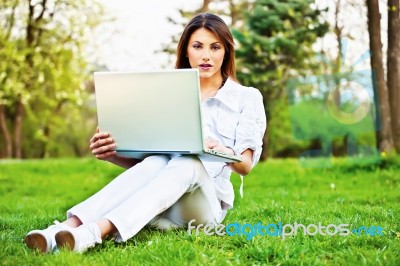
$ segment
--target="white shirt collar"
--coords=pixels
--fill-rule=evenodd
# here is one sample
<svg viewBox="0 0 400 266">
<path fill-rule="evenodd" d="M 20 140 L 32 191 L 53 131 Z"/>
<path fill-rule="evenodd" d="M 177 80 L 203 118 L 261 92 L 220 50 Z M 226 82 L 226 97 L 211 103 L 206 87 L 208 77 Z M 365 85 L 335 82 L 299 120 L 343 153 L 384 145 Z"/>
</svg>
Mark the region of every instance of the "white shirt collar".
<svg viewBox="0 0 400 266">
<path fill-rule="evenodd" d="M 230 78 L 228 78 L 225 83 L 223 87 L 219 89 L 217 93 L 214 98 L 217 99 L 229 108 L 233 110 L 237 110 L 239 106 L 239 100 L 240 100 L 238 96 L 241 85 L 234 81 Z"/>
</svg>

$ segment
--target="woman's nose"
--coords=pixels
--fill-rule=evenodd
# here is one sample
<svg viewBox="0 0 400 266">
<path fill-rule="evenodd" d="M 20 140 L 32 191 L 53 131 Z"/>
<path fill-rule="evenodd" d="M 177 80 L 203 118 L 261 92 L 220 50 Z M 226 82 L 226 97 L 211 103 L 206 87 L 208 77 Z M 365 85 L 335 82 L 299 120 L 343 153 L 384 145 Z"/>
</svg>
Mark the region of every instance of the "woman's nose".
<svg viewBox="0 0 400 266">
<path fill-rule="evenodd" d="M 209 61 L 210 57 L 209 55 L 209 51 L 206 49 L 205 49 L 202 55 L 203 62 L 204 61 Z"/>
</svg>

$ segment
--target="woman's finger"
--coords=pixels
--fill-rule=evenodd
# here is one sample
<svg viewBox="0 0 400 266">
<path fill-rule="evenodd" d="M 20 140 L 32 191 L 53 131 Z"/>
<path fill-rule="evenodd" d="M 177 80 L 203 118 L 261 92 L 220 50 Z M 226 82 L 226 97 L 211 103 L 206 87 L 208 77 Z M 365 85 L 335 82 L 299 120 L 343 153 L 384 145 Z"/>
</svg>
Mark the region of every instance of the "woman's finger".
<svg viewBox="0 0 400 266">
<path fill-rule="evenodd" d="M 96 134 L 100 132 L 99 129 L 99 127 L 97 126 L 94 134 L 90 140 L 90 143 L 94 142 L 98 139 L 96 139 Z"/>
<path fill-rule="evenodd" d="M 116 155 L 116 151 L 111 151 L 104 153 L 95 155 L 97 159 L 99 159 L 103 160 L 113 156 Z"/>
<path fill-rule="evenodd" d="M 114 143 L 112 144 L 107 145 L 103 145 L 99 147 L 97 147 L 92 149 L 92 154 L 97 155 L 112 151 L 116 148 L 116 144 Z"/>
<path fill-rule="evenodd" d="M 98 148 L 99 147 L 110 144 L 114 143 L 114 140 L 111 138 L 103 139 L 105 138 L 99 138 L 101 139 L 97 139 L 95 142 L 91 142 L 89 146 L 90 149 Z"/>
<path fill-rule="evenodd" d="M 217 146 L 218 145 L 219 145 L 218 141 L 215 140 L 209 137 L 208 136 L 205 140 L 205 143 L 206 147 L 211 149 Z"/>
<path fill-rule="evenodd" d="M 100 139 L 106 138 L 110 136 L 110 134 L 106 132 L 98 132 L 100 133 L 95 133 L 91 139 L 90 138 L 90 143 L 92 143 L 96 142 Z"/>
</svg>

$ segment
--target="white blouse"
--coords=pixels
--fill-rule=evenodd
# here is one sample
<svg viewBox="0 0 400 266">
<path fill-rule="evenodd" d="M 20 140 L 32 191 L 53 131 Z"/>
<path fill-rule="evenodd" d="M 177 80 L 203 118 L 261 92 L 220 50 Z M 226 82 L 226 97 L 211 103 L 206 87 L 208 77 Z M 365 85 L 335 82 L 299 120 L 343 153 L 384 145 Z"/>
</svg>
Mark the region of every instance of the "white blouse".
<svg viewBox="0 0 400 266">
<path fill-rule="evenodd" d="M 264 134 L 266 127 L 266 119 L 262 96 L 260 92 L 255 88 L 243 86 L 228 78 L 223 87 L 219 90 L 215 96 L 202 101 L 202 115 L 204 136 L 213 138 L 223 145 L 232 148 L 238 156 L 247 149 L 253 150 L 253 166 L 257 164 L 261 154 Z M 201 156 L 199 156 L 209 176 L 215 180 L 215 186 L 218 198 L 225 203 L 222 209 L 229 209 L 233 207 L 234 196 L 234 192 L 232 184 L 230 180 L 231 171 L 227 164 L 222 162 L 212 162 Z"/>
</svg>

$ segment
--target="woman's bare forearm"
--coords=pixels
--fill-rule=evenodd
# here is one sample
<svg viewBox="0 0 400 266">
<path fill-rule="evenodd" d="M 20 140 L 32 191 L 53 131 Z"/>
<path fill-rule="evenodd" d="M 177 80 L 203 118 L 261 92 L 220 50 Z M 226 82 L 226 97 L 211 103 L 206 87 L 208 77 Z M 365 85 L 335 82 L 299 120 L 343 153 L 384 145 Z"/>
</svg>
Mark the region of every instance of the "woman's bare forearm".
<svg viewBox="0 0 400 266">
<path fill-rule="evenodd" d="M 111 158 L 112 159 L 106 160 L 116 165 L 127 169 L 132 167 L 138 163 L 140 163 L 142 160 L 130 158 L 118 156 L 119 155 L 116 155 Z"/>
<path fill-rule="evenodd" d="M 230 166 L 232 170 L 240 175 L 246 175 L 251 171 L 252 167 L 252 163 L 253 151 L 249 149 L 248 149 L 241 154 L 242 160 L 241 162 L 231 163 Z"/>
</svg>

